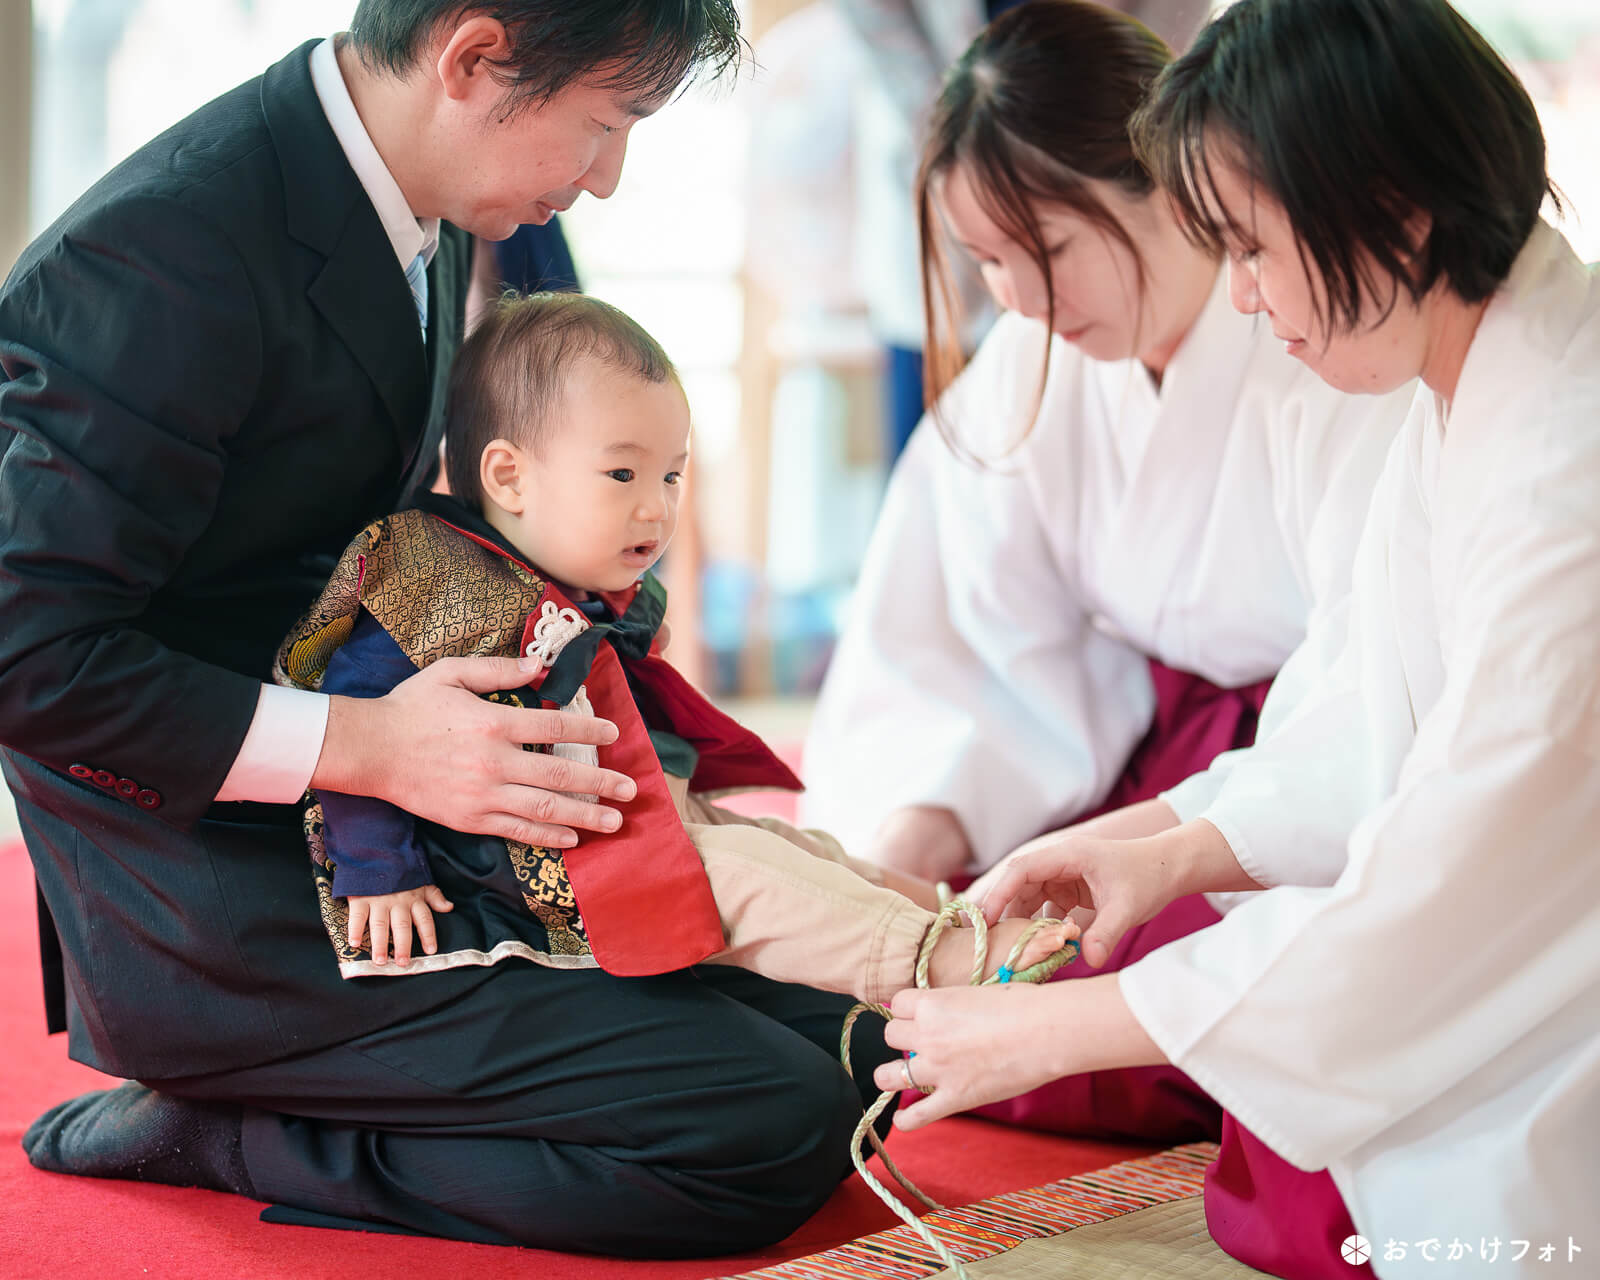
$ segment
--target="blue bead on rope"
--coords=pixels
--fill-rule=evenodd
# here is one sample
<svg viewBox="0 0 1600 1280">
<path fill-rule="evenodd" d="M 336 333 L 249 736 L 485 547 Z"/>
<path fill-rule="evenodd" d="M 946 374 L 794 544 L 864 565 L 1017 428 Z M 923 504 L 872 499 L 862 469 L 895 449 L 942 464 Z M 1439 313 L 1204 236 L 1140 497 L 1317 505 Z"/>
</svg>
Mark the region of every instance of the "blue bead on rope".
<svg viewBox="0 0 1600 1280">
<path fill-rule="evenodd" d="M 998 983 L 1008 983 L 1013 980 L 1014 973 L 1013 969 L 1008 966 L 1003 965 L 997 970 L 996 977 Z"/>
</svg>

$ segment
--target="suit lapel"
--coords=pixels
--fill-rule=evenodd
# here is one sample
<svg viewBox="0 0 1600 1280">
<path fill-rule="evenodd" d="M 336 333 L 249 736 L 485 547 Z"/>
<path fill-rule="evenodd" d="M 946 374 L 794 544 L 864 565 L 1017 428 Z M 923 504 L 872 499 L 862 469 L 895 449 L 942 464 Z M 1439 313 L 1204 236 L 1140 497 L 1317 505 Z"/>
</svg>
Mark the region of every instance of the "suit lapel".
<svg viewBox="0 0 1600 1280">
<path fill-rule="evenodd" d="M 377 213 L 349 165 L 316 96 L 309 69 L 312 40 L 269 69 L 262 81 L 262 106 L 284 179 L 288 234 L 324 256 L 325 265 L 308 290 L 310 300 L 375 385 L 385 405 L 403 456 L 412 460 L 425 431 L 431 403 L 427 359 L 410 292 Z M 434 316 L 438 304 L 430 300 L 430 328 L 438 329 Z"/>
<path fill-rule="evenodd" d="M 366 204 L 367 218 L 353 217 L 328 258 L 325 266 L 307 294 L 377 387 L 390 416 L 405 457 L 409 459 L 425 427 L 429 406 L 427 370 L 421 333 L 411 295 L 374 211 Z"/>
</svg>

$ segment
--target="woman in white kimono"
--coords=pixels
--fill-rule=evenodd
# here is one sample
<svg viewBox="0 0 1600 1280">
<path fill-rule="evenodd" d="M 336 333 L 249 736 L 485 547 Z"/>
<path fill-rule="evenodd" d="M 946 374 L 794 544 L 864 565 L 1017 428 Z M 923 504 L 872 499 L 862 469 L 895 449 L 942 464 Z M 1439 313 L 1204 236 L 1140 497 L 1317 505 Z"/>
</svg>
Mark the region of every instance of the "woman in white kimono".
<svg viewBox="0 0 1600 1280">
<path fill-rule="evenodd" d="M 1403 417 L 1409 394 L 1356 398 L 1336 393 L 1283 351 L 1268 327 L 1230 308 L 1218 254 L 1193 244 L 1133 153 L 1127 122 L 1170 53 L 1137 22 L 1082 0 L 1027 3 L 990 24 L 952 69 L 933 115 L 918 187 L 925 232 L 939 211 L 976 260 L 1004 313 L 961 376 L 949 381 L 960 353 L 929 353 L 936 406 L 896 471 L 806 749 L 807 817 L 887 865 L 937 880 L 984 868 L 1028 838 L 1101 809 L 1146 801 L 1100 822 L 1134 835 L 1177 821 L 1156 795 L 1252 737 L 1264 687 L 1301 639 L 1313 614 L 1340 628 L 1355 542 L 1382 459 Z M 1074 1081 L 991 1110 L 995 1118 L 1067 1132 L 1176 1140 L 1216 1135 L 1221 1110 L 1171 1068 Z M 1119 961 L 1216 920 L 1212 905 L 1195 897 L 1125 940 Z M 923 235 L 931 333 L 959 334 L 934 236 Z"/>
<path fill-rule="evenodd" d="M 1126 122 L 1169 52 L 1145 27 L 1095 4 L 1030 2 L 994 21 L 953 67 L 932 120 L 918 187 L 925 225 L 940 211 L 978 262 L 1004 314 L 955 382 L 946 272 L 935 245 L 924 251 L 931 324 L 930 391 L 939 398 L 892 480 L 808 743 L 806 817 L 882 863 L 935 880 L 986 868 L 1027 839 L 1105 804 L 1158 712 L 1150 659 L 1230 690 L 1270 679 L 1301 638 L 1313 607 L 1341 608 L 1355 538 L 1383 455 L 1403 416 L 1406 396 L 1356 400 L 1333 392 L 1283 352 L 1268 328 L 1231 310 L 1216 255 L 1191 244 L 1133 156 Z M 1170 786 L 1234 743 L 1231 722 L 1208 754 L 1164 781 Z"/>
<path fill-rule="evenodd" d="M 1529 96 L 1493 51 L 1444 0 L 1239 0 L 1157 84 L 1140 137 L 1199 232 L 1232 254 L 1235 304 L 1262 315 L 1306 365 L 1345 390 L 1424 383 L 1385 467 L 1358 553 L 1347 640 L 1258 744 L 1217 766 L 1221 786 L 1199 817 L 1163 834 L 1131 841 L 1061 840 L 1013 860 L 992 887 L 989 909 L 1095 905 L 1100 945 L 1180 893 L 1265 887 L 1205 932 L 1170 944 L 1116 974 L 1015 992 L 909 993 L 895 1005 L 889 1043 L 916 1050 L 916 1084 L 936 1093 L 900 1115 L 905 1128 L 1081 1070 L 1169 1061 L 1187 1070 L 1228 1108 L 1222 1152 L 1205 1189 L 1210 1230 L 1228 1252 L 1281 1277 L 1349 1277 L 1339 1243 L 1359 1230 L 1380 1276 L 1504 1276 L 1594 1273 L 1600 1182 L 1600 862 L 1600 279 L 1537 214 L 1547 190 L 1543 138 Z M 880 1086 L 904 1084 L 901 1063 L 879 1069 Z"/>
</svg>

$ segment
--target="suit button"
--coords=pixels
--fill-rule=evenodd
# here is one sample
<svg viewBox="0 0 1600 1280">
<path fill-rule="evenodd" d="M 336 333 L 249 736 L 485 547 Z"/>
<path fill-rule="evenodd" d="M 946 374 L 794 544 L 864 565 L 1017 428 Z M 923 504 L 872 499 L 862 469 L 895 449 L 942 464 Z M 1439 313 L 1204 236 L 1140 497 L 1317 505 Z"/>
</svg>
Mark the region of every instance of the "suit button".
<svg viewBox="0 0 1600 1280">
<path fill-rule="evenodd" d="M 95 770 L 92 776 L 92 781 L 98 786 L 108 789 L 114 787 L 117 780 L 115 775 L 108 770 Z"/>
<path fill-rule="evenodd" d="M 76 763 L 69 766 L 68 772 L 73 776 L 80 779 L 88 779 L 92 777 L 94 772 L 91 767 L 80 763 Z"/>
<path fill-rule="evenodd" d="M 159 808 L 163 801 L 159 792 L 146 788 L 138 791 L 134 801 L 141 809 L 152 810 Z"/>
<path fill-rule="evenodd" d="M 115 785 L 116 794 L 126 799 L 134 799 L 140 789 L 136 782 L 128 778 L 119 778 Z"/>
</svg>

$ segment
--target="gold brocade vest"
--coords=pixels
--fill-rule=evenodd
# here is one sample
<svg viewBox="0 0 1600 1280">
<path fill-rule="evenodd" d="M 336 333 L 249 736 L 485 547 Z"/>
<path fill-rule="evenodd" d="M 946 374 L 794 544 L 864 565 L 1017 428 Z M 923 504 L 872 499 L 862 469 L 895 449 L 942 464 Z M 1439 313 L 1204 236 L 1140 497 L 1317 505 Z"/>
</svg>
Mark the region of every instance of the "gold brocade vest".
<svg viewBox="0 0 1600 1280">
<path fill-rule="evenodd" d="M 556 665 L 588 672 L 586 683 L 596 713 L 617 724 L 617 740 L 600 749 L 600 765 L 632 776 L 638 788 L 618 832 L 586 834 L 575 849 L 563 851 L 452 833 L 420 820 L 415 828 L 434 870 L 465 870 L 464 889 L 480 899 L 478 936 L 405 971 L 494 962 L 510 954 L 561 967 L 598 964 L 618 976 L 658 973 L 689 967 L 722 949 L 721 922 L 700 860 L 677 814 L 643 717 L 684 737 L 698 760 L 694 780 L 714 786 L 799 786 L 798 780 L 759 739 L 712 706 L 654 651 L 652 639 L 665 601 L 658 583 L 647 578 L 644 585 L 603 597 L 618 621 L 593 624 Z M 322 595 L 280 648 L 273 675 L 280 684 L 319 690 L 331 656 L 350 636 L 364 608 L 419 671 L 442 657 L 513 657 L 528 650 L 544 613 L 576 611 L 554 585 L 542 579 L 468 513 L 410 510 L 376 521 L 347 548 Z M 307 832 L 325 925 L 347 976 L 380 971 L 347 941 L 347 904 L 332 894 L 333 876 L 315 795 L 308 795 Z M 486 696 L 515 706 L 538 705 L 551 668 L 541 668 L 524 688 Z M 472 912 L 458 905 L 439 925 L 462 938 Z M 528 910 L 507 915 L 493 904 L 518 897 Z M 504 848 L 486 869 L 482 855 L 487 845 Z M 477 892 L 487 877 L 500 885 L 485 899 Z M 506 868 L 515 874 L 515 891 L 503 883 Z"/>
<path fill-rule="evenodd" d="M 522 565 L 489 551 L 426 513 L 410 509 L 369 524 L 341 558 L 321 596 L 281 646 L 273 669 L 276 683 L 317 691 L 333 654 L 349 637 L 361 609 L 367 609 L 419 671 L 442 657 L 517 657 L 526 617 L 535 611 L 547 585 Z M 546 946 L 518 952 L 538 962 L 590 967 L 595 964 L 561 851 L 505 840 L 506 852 L 527 908 L 543 928 Z M 323 841 L 322 810 L 313 791 L 305 796 L 305 828 L 322 919 L 342 969 L 350 976 L 365 974 L 370 963 L 370 949 L 348 944 L 348 903 L 333 893 L 333 866 Z M 484 696 L 490 701 L 518 707 L 530 704 L 518 691 L 497 691 Z"/>
</svg>

